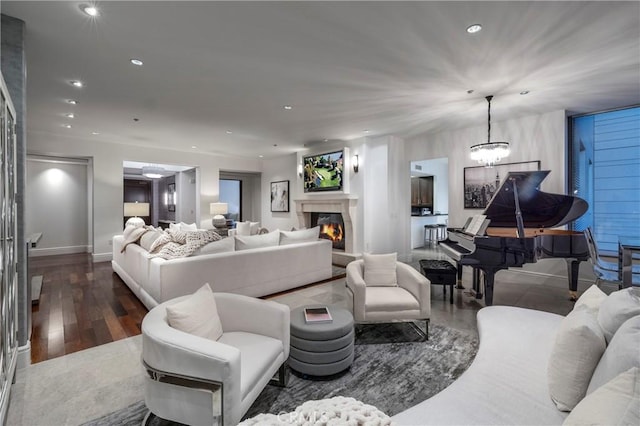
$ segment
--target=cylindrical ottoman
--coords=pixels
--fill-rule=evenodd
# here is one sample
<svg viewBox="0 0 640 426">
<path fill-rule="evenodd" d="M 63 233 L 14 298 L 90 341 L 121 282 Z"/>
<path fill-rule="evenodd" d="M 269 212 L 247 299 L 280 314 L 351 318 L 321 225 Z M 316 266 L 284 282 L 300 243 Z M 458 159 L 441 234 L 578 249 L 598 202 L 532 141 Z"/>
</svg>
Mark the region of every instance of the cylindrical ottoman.
<svg viewBox="0 0 640 426">
<path fill-rule="evenodd" d="M 354 336 L 353 317 L 349 311 L 335 306 L 328 306 L 333 321 L 324 323 L 306 323 L 304 316 L 304 307 L 298 308 L 291 311 L 290 331 L 290 339 L 291 343 L 290 354 L 288 363 L 291 368 L 301 373 L 314 376 L 325 376 L 338 373 L 346 369 L 352 364 L 354 355 Z"/>
</svg>

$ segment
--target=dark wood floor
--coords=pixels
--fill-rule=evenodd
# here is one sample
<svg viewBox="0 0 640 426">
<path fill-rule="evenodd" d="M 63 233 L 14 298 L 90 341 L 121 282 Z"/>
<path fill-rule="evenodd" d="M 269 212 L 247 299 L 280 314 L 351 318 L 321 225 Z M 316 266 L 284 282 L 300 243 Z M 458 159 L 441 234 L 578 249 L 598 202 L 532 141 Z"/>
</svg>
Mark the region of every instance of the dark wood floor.
<svg viewBox="0 0 640 426">
<path fill-rule="evenodd" d="M 43 284 L 39 305 L 33 305 L 31 349 L 31 361 L 35 363 L 140 334 L 141 320 L 148 311 L 144 306 L 113 271 L 110 262 L 93 263 L 90 254 L 73 254 L 30 258 L 29 269 L 30 276 L 43 275 Z"/>
</svg>

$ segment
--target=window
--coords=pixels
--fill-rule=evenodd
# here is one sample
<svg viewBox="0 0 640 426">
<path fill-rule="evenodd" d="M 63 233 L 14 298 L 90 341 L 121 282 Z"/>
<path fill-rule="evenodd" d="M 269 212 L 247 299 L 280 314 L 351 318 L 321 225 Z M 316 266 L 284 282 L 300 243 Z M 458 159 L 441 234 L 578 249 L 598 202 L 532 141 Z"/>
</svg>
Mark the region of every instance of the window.
<svg viewBox="0 0 640 426">
<path fill-rule="evenodd" d="M 241 221 L 242 219 L 241 203 L 242 187 L 242 181 L 238 179 L 223 179 L 221 178 L 219 182 L 220 188 L 220 194 L 219 198 L 220 202 L 228 203 L 228 214 L 226 215 L 228 219 L 232 219 L 236 221 Z"/>
<path fill-rule="evenodd" d="M 599 250 L 606 254 L 617 253 L 618 237 L 623 236 L 640 237 L 640 106 L 574 117 L 571 120 L 570 157 L 571 188 L 574 194 L 586 200 L 589 204 L 589 211 L 575 222 L 574 227 L 580 231 L 591 225 Z"/>
</svg>

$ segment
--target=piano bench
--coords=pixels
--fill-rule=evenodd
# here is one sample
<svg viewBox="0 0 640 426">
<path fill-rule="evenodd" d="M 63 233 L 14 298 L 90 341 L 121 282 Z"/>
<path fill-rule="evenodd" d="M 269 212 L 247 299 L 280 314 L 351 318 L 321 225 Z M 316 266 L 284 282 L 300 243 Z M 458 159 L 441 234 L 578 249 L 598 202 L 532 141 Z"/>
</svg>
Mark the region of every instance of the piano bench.
<svg viewBox="0 0 640 426">
<path fill-rule="evenodd" d="M 450 289 L 450 303 L 453 304 L 453 288 L 457 281 L 457 268 L 446 260 L 423 259 L 419 261 L 422 274 L 433 284 L 443 285 L 445 299 L 446 297 L 446 286 L 449 285 Z"/>
</svg>

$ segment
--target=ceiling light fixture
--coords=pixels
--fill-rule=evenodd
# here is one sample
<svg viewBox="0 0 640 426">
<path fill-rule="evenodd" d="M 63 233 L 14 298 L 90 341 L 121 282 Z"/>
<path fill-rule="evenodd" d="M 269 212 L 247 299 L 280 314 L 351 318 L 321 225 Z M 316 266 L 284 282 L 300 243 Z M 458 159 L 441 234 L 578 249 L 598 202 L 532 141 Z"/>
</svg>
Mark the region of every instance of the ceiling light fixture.
<svg viewBox="0 0 640 426">
<path fill-rule="evenodd" d="M 528 90 L 524 90 L 520 92 L 520 95 L 526 95 L 530 93 L 530 91 Z"/>
<path fill-rule="evenodd" d="M 492 96 L 487 96 L 486 99 L 488 103 L 488 138 L 486 143 L 478 144 L 472 146 L 470 155 L 472 160 L 478 161 L 478 162 L 486 167 L 492 167 L 503 158 L 508 156 L 510 153 L 509 142 L 491 142 L 491 138 L 490 134 L 491 130 L 491 117 L 490 112 Z"/>
<path fill-rule="evenodd" d="M 367 133 L 371 132 L 367 129 L 363 130 L 363 133 Z"/>
<path fill-rule="evenodd" d="M 229 130 L 228 131 L 227 129 L 226 134 L 232 134 L 233 132 Z"/>
<path fill-rule="evenodd" d="M 95 17 L 99 15 L 99 10 L 94 6 L 83 4 L 84 5 L 80 5 L 80 9 L 86 14 L 92 17 Z"/>
<path fill-rule="evenodd" d="M 481 31 L 482 27 L 480 24 L 473 24 L 468 27 L 467 27 L 466 31 L 471 34 L 477 33 L 477 32 Z"/>
<path fill-rule="evenodd" d="M 65 117 L 73 119 L 74 117 L 75 119 L 75 117 L 74 113 L 69 113 L 65 114 Z"/>
<path fill-rule="evenodd" d="M 73 105 L 77 105 L 78 103 L 77 101 L 72 99 L 68 99 L 66 102 L 69 104 Z"/>
<path fill-rule="evenodd" d="M 91 134 L 95 136 L 95 135 L 99 135 L 100 133 L 95 131 L 94 130 Z"/>
<path fill-rule="evenodd" d="M 290 105 L 285 105 L 282 107 L 286 110 L 292 110 L 292 106 Z"/>
<path fill-rule="evenodd" d="M 76 80 L 71 80 L 69 83 L 73 86 L 79 88 L 80 88 L 84 87 L 84 83 L 82 81 Z"/>
<path fill-rule="evenodd" d="M 257 156 L 260 158 L 261 158 L 265 157 L 262 155 Z"/>
<path fill-rule="evenodd" d="M 195 146 L 191 146 L 192 149 L 197 149 L 197 146 L 193 145 Z"/>
<path fill-rule="evenodd" d="M 130 61 L 133 65 L 139 66 L 142 66 L 144 62 L 139 59 L 134 58 L 130 59 Z"/>
<path fill-rule="evenodd" d="M 143 166 L 142 169 L 142 175 L 149 178 L 156 179 L 160 178 L 164 176 L 165 169 L 161 167 L 151 165 L 153 166 Z"/>
<path fill-rule="evenodd" d="M 69 124 L 66 124 L 62 126 L 66 128 L 69 129 L 73 127 Z"/>
</svg>

